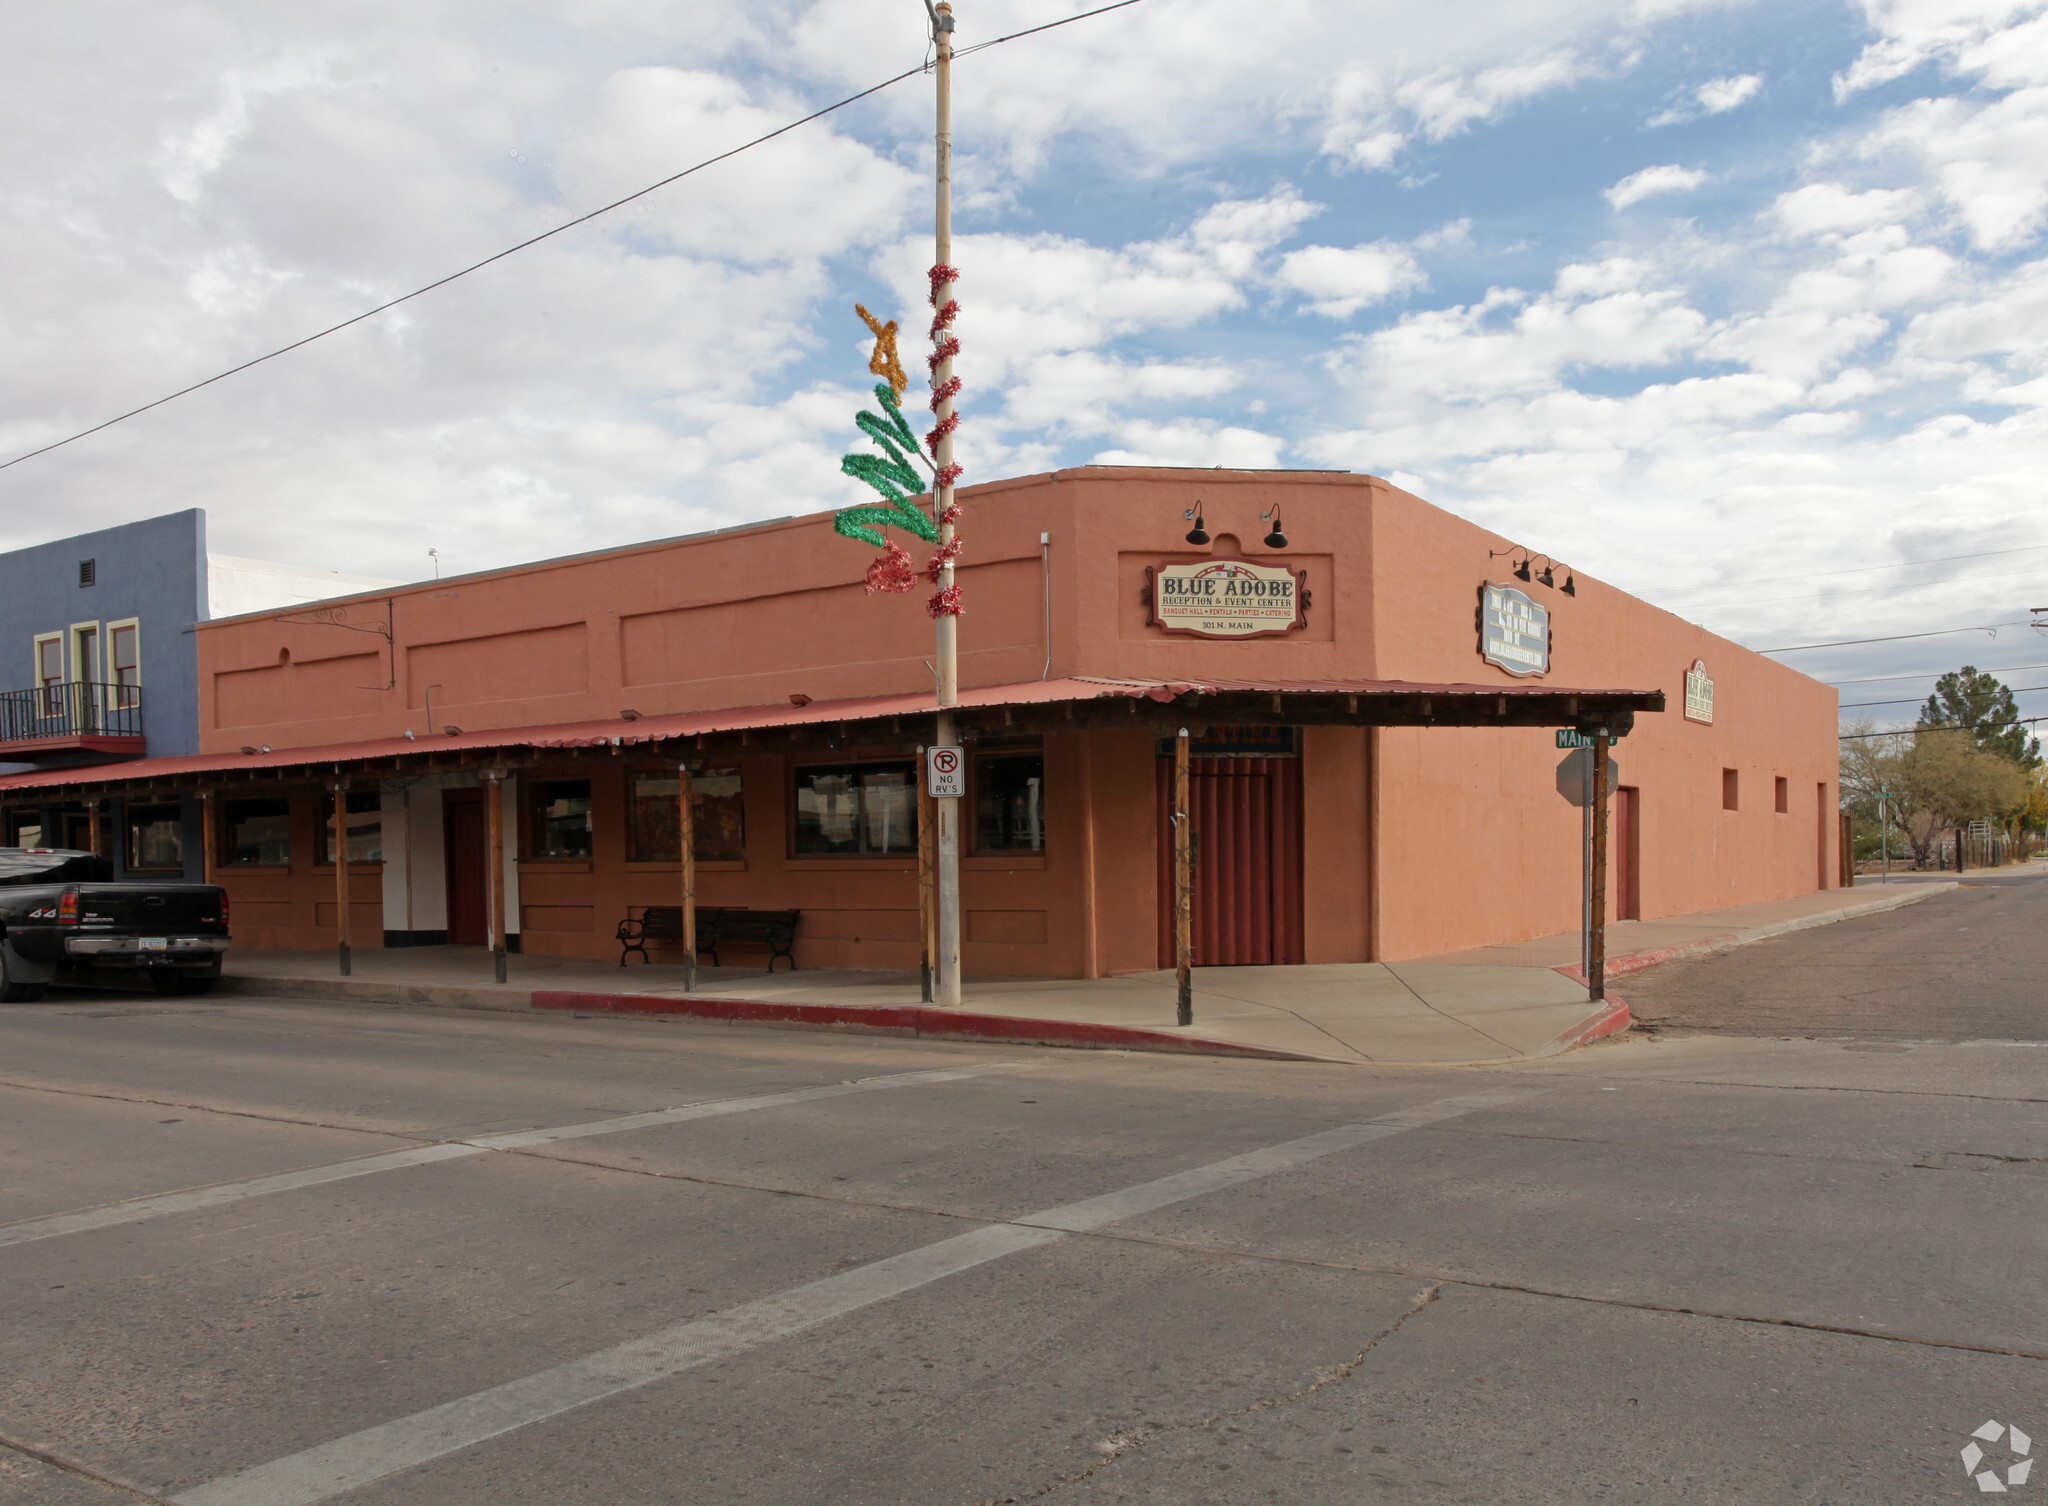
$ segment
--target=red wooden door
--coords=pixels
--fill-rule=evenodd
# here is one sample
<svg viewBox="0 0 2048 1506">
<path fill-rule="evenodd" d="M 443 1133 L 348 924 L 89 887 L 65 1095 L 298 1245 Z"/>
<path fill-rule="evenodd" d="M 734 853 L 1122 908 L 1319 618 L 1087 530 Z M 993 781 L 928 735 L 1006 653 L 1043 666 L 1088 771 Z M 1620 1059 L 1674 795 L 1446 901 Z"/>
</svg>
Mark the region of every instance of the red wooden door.
<svg viewBox="0 0 2048 1506">
<path fill-rule="evenodd" d="M 1192 919 L 1194 963 L 1203 966 L 1297 964 L 1305 960 L 1302 913 L 1300 762 L 1292 758 L 1198 758 L 1191 762 L 1189 804 L 1196 855 Z M 1174 966 L 1172 911 L 1172 759 L 1161 759 L 1158 785 L 1160 897 L 1159 954 L 1161 967 Z"/>
<path fill-rule="evenodd" d="M 450 944 L 485 945 L 488 941 L 488 843 L 487 820 L 482 790 L 443 790 L 443 809 L 447 895 L 447 938 Z"/>
<path fill-rule="evenodd" d="M 1613 914 L 1616 920 L 1635 920 L 1640 918 L 1639 874 L 1639 790 L 1634 787 L 1618 787 L 1615 794 L 1613 830 L 1611 834 L 1614 898 Z"/>
</svg>

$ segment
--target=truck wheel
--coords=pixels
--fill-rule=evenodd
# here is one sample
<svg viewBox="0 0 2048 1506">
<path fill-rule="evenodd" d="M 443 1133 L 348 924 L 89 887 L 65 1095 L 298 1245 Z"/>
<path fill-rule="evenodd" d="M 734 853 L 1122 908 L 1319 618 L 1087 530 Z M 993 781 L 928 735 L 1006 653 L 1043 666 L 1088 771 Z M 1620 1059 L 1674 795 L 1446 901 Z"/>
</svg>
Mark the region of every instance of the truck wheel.
<svg viewBox="0 0 2048 1506">
<path fill-rule="evenodd" d="M 47 984 L 16 981 L 10 972 L 7 960 L 7 948 L 0 944 L 0 1003 L 34 1003 L 43 999 L 47 990 Z"/>
</svg>

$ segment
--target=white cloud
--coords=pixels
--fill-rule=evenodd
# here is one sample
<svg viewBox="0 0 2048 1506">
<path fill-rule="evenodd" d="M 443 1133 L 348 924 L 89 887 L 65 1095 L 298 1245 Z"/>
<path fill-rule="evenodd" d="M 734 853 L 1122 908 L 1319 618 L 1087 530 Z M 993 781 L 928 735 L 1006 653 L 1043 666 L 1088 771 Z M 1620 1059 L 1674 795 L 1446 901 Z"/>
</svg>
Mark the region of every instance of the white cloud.
<svg viewBox="0 0 2048 1506">
<path fill-rule="evenodd" d="M 1776 217 L 1791 234 L 1805 236 L 1861 230 L 1902 220 L 1911 212 L 1917 196 L 1910 190 L 1874 190 L 1858 193 L 1832 183 L 1816 183 L 1781 195 L 1772 207 Z"/>
<path fill-rule="evenodd" d="M 1286 253 L 1273 280 L 1278 286 L 1303 295 L 1309 311 L 1334 319 L 1347 319 L 1361 309 L 1401 293 L 1427 287 L 1427 277 L 1411 249 L 1396 243 L 1378 242 L 1349 247 L 1312 246 Z"/>
<path fill-rule="evenodd" d="M 1122 447 L 1102 451 L 1093 457 L 1093 463 L 1107 465 L 1160 466 L 1209 466 L 1248 469 L 1279 469 L 1284 444 L 1278 437 L 1247 428 L 1197 422 L 1159 423 L 1138 422 L 1124 426 Z"/>
<path fill-rule="evenodd" d="M 1643 169 L 1621 180 L 1605 191 L 1605 196 L 1614 209 L 1623 209 L 1653 195 L 1691 190 L 1707 180 L 1707 173 L 1671 164 L 1666 164 Z"/>
<path fill-rule="evenodd" d="M 1697 86 L 1692 92 L 1690 104 L 1665 110 L 1650 118 L 1645 124 L 1653 128 L 1690 121 L 1704 116 L 1724 113 L 1739 107 L 1760 92 L 1763 82 L 1761 75 L 1745 74 L 1714 79 Z"/>
</svg>

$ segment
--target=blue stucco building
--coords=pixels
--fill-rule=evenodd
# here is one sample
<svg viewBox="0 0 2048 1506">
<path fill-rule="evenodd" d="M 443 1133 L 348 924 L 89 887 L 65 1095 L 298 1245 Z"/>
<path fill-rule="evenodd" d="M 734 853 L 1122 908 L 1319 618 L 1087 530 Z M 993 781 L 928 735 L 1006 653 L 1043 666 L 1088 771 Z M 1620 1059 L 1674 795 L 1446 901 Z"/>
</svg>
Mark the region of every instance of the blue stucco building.
<svg viewBox="0 0 2048 1506">
<path fill-rule="evenodd" d="M 192 509 L 0 553 L 0 772 L 77 767 L 199 752 L 199 696 L 196 625 L 213 615 L 286 608 L 387 583 L 366 578 L 208 554 L 205 511 Z M 0 841 L 14 846 L 96 847 L 113 861 L 119 876 L 200 878 L 203 869 L 202 802 L 191 795 L 154 802 L 108 800 L 95 809 L 81 802 L 11 812 Z"/>
</svg>

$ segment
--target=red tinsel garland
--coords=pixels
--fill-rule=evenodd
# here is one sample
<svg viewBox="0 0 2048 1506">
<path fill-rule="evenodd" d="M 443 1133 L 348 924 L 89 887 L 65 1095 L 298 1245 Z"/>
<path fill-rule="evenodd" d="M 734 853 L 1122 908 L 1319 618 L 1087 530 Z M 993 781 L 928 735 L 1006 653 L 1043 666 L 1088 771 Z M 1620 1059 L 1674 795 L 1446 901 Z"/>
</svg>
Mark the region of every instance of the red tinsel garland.
<svg viewBox="0 0 2048 1506">
<path fill-rule="evenodd" d="M 954 585 L 935 592 L 929 599 L 927 605 L 928 614 L 935 619 L 943 615 L 964 616 L 964 609 L 961 604 L 961 587 Z"/>
<path fill-rule="evenodd" d="M 942 490 L 951 486 L 964 472 L 964 467 L 955 461 L 938 470 L 935 480 L 935 488 Z"/>
<path fill-rule="evenodd" d="M 960 415 L 956 412 L 948 414 L 929 431 L 926 437 L 927 448 L 936 456 L 939 441 L 956 430 L 961 423 Z"/>
<path fill-rule="evenodd" d="M 933 265 L 929 270 L 930 290 L 929 299 L 936 307 L 938 291 L 946 285 L 959 280 L 960 276 L 957 268 L 942 263 Z"/>
<path fill-rule="evenodd" d="M 871 563 L 865 575 L 865 588 L 868 594 L 884 593 L 897 594 L 908 593 L 915 586 L 916 570 L 911 556 L 895 542 L 889 541 Z"/>
<path fill-rule="evenodd" d="M 934 377 L 940 363 L 958 355 L 962 347 L 960 341 L 949 335 L 941 341 L 926 361 Z"/>
<path fill-rule="evenodd" d="M 933 411 L 937 411 L 939 404 L 956 396 L 963 387 L 962 379 L 955 375 L 935 388 L 932 393 L 930 404 Z"/>
<path fill-rule="evenodd" d="M 962 510 L 958 502 L 948 504 L 941 512 L 938 519 L 940 525 L 956 524 L 963 515 Z"/>
<path fill-rule="evenodd" d="M 956 538 L 944 544 L 934 554 L 928 564 L 926 572 L 927 578 L 934 585 L 938 584 L 941 571 L 955 564 L 962 550 L 962 541 Z"/>
</svg>

